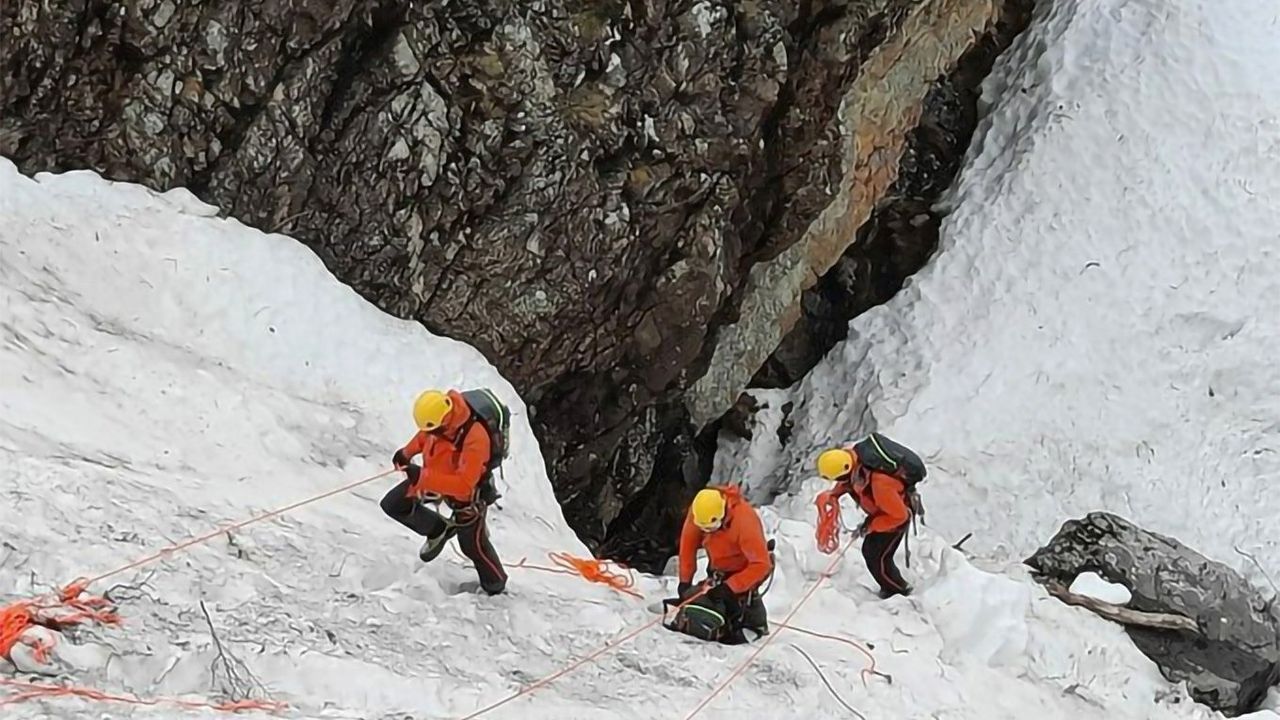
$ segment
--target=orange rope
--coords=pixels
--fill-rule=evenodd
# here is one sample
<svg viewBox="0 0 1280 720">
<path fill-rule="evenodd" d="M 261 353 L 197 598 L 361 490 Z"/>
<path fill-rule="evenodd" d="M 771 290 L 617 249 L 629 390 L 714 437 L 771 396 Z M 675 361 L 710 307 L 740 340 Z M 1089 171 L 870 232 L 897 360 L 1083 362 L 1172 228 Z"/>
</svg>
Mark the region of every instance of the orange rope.
<svg viewBox="0 0 1280 720">
<path fill-rule="evenodd" d="M 611 561 L 591 558 L 585 559 L 575 557 L 566 553 L 548 553 L 549 558 L 557 565 L 577 573 L 586 580 L 593 583 L 602 583 L 619 592 L 627 594 L 633 597 L 643 599 L 643 595 L 633 589 L 635 582 L 634 575 L 631 570 Z M 615 566 L 621 570 L 626 570 L 626 576 L 615 570 L 610 566 Z"/>
<path fill-rule="evenodd" d="M 718 685 L 712 693 L 708 696 L 686 716 L 684 720 L 690 720 L 722 693 L 780 634 L 774 633 L 767 636 L 754 652 L 741 662 L 728 677 Z M 855 539 L 851 538 L 832 560 L 823 572 L 810 588 L 792 608 L 780 625 L 789 627 L 792 619 L 822 584 L 833 572 L 835 568 L 848 550 L 852 546 Z"/>
<path fill-rule="evenodd" d="M 818 512 L 818 518 L 815 536 L 819 550 L 825 554 L 831 554 L 839 548 L 839 533 L 841 522 L 840 500 L 833 490 L 827 490 L 818 494 L 815 504 Z"/>
<path fill-rule="evenodd" d="M 827 634 L 820 633 L 784 623 L 780 627 L 813 637 L 835 641 L 852 647 L 868 658 L 870 665 L 861 671 L 861 677 L 865 686 L 867 681 L 865 677 L 869 674 L 876 675 L 882 675 L 877 669 L 877 660 L 871 652 L 860 644 L 849 639 Z"/>
<path fill-rule="evenodd" d="M 49 624 L 36 621 L 35 611 L 67 605 L 77 611 L 70 615 L 56 619 L 57 627 L 81 623 L 90 620 L 113 625 L 119 622 L 118 616 L 104 609 L 108 604 L 104 598 L 78 599 L 90 585 L 105 579 L 148 564 L 177 552 L 208 541 L 220 535 L 278 516 L 287 512 L 380 479 L 397 471 L 393 468 L 378 474 L 268 512 L 261 513 L 245 520 L 225 526 L 205 534 L 164 548 L 150 555 L 111 571 L 86 579 L 80 578 L 65 587 L 59 594 L 59 601 L 53 605 L 40 604 L 38 600 L 18 602 L 0 609 L 0 657 L 8 658 L 13 646 L 18 643 L 21 635 L 34 624 Z M 36 646 L 38 657 L 47 653 L 47 649 Z"/>
<path fill-rule="evenodd" d="M 57 606 L 42 605 L 35 601 L 20 602 L 0 609 L 0 656 L 6 657 L 26 629 L 38 623 L 56 629 L 90 620 L 114 625 L 120 621 L 104 598 L 79 598 L 88 586 L 119 574 L 138 568 L 225 534 L 356 488 L 396 472 L 392 469 L 271 511 L 265 512 L 165 548 L 121 567 L 87 579 L 77 579 L 60 592 Z M 149 699 L 110 694 L 99 690 L 0 679 L 0 685 L 22 689 L 19 693 L 0 699 L 0 706 L 41 698 L 65 696 L 149 706 L 171 704 L 190 709 L 209 709 L 226 712 L 253 710 L 279 711 L 288 707 L 285 703 L 252 700 L 218 703 L 161 698 Z M 578 558 L 566 553 L 548 553 L 556 568 L 531 565 L 523 559 L 514 566 L 560 574 L 577 574 L 590 582 L 603 584 L 639 599 L 644 597 L 634 590 L 635 579 L 630 570 L 624 575 L 610 567 L 610 561 Z M 629 641 L 665 620 L 665 613 L 515 693 L 460 719 L 472 720 L 544 687 Z M 852 641 L 794 627 L 788 623 L 831 573 L 852 544 L 852 539 L 832 561 L 820 577 L 783 620 L 781 627 L 851 645 L 868 656 L 873 664 L 863 673 L 875 672 L 875 657 Z M 838 538 L 839 507 L 837 498 L 824 498 L 828 493 L 819 495 L 819 542 L 821 548 L 824 537 Z M 744 671 L 777 635 L 770 636 L 685 719 L 694 717 Z M 35 611 L 68 605 L 76 612 L 56 618 L 38 620 Z M 39 658 L 48 654 L 49 646 L 38 641 L 32 644 Z M 705 588 L 676 606 L 683 607 L 707 592 Z"/>
<path fill-rule="evenodd" d="M 634 582 L 634 576 L 625 577 L 612 575 L 610 580 L 592 579 L 597 569 L 604 575 L 612 573 L 607 568 L 607 561 L 583 560 L 564 553 L 548 553 L 549 557 L 560 567 L 549 567 L 530 564 L 525 557 L 511 567 L 568 575 L 578 574 L 593 582 L 606 582 L 616 589 L 643 600 L 643 595 L 630 590 Z M 620 638 L 607 644 L 591 654 L 540 680 L 512 695 L 460 719 L 472 720 L 519 698 L 532 693 L 630 640 L 663 620 L 664 615 Z M 868 658 L 870 665 L 862 670 L 861 676 L 865 685 L 867 674 L 878 674 L 876 659 L 872 653 L 852 640 L 809 630 L 792 625 L 788 622 L 803 603 L 807 601 L 820 584 L 831 574 L 836 564 L 852 544 L 852 540 L 833 561 L 806 595 L 778 627 L 814 637 L 831 640 L 853 647 Z M 767 640 L 748 660 L 735 671 L 735 675 L 739 674 L 771 640 Z M 705 589 L 678 606 L 682 607 L 707 591 Z M 688 717 L 692 717 L 704 706 L 700 706 Z M 730 681 L 726 681 L 716 692 L 721 691 Z M 585 573 L 581 568 L 580 563 L 588 568 Z M 714 695 L 705 701 L 703 705 L 708 704 Z M 620 586 L 612 583 L 621 582 Z"/>
<path fill-rule="evenodd" d="M 611 650 L 622 645 L 661 622 L 664 618 L 661 616 L 635 629 L 623 636 L 606 644 L 592 653 L 577 660 L 554 673 L 538 680 L 527 687 L 503 699 L 463 717 L 461 720 L 472 720 L 550 684 L 561 677 L 594 660 Z"/>
<path fill-rule="evenodd" d="M 9 658 L 11 650 L 18 642 L 21 636 L 33 623 L 33 614 L 30 609 L 30 604 L 25 602 L 19 602 L 0 609 L 0 657 Z"/>
<path fill-rule="evenodd" d="M 462 720 L 473 720 L 513 701 L 534 692 L 629 641 L 665 620 L 666 616 L 665 611 L 662 615 L 635 629 L 623 636 L 607 643 L 592 653 L 577 660 L 558 671 L 536 681 L 527 687 L 501 700 L 489 705 L 459 719 Z M 676 609 L 682 608 L 705 594 L 708 589 L 704 588 L 679 604 Z"/>
<path fill-rule="evenodd" d="M 0 685 L 15 688 L 22 691 L 5 698 L 0 698 L 0 706 L 15 704 L 38 698 L 77 697 L 91 700 L 117 702 L 145 706 L 174 705 L 189 709 L 209 709 L 224 712 L 237 712 L 247 710 L 262 710 L 277 712 L 288 708 L 287 704 L 271 701 L 250 700 L 230 701 L 219 703 L 185 700 L 174 698 L 159 698 L 147 699 L 134 696 L 116 695 L 93 689 L 0 679 Z"/>
<path fill-rule="evenodd" d="M 12 649 L 31 626 L 40 625 L 56 630 L 89 621 L 115 625 L 121 621 L 104 598 L 94 597 L 81 598 L 88 586 L 114 576 L 146 565 L 229 532 L 249 526 L 375 481 L 398 471 L 393 468 L 378 474 L 246 519 L 166 547 L 152 554 L 108 572 L 89 578 L 79 578 L 62 589 L 53 604 L 45 604 L 38 599 L 18 602 L 0 608 L 0 657 L 9 658 Z M 38 697 L 53 695 L 74 695 L 87 698 L 150 705 L 166 702 L 189 707 L 233 711 L 245 709 L 275 709 L 286 707 L 281 703 L 252 701 L 216 704 L 174 700 L 150 701 L 111 695 L 96 690 L 3 681 L 6 685 L 27 688 L 24 692 L 0 700 L 0 705 L 12 704 Z M 47 662 L 51 646 L 37 639 L 27 644 L 33 648 L 38 662 Z M 72 608 L 71 614 L 39 616 L 38 611 L 64 608 Z"/>
<path fill-rule="evenodd" d="M 120 622 L 118 615 L 109 609 L 109 601 L 99 597 L 81 597 L 84 591 L 82 586 L 73 584 L 62 590 L 53 602 L 43 602 L 39 599 L 17 602 L 0 609 L 0 657 L 9 658 L 13 647 L 21 642 L 21 637 L 31 626 L 42 626 L 55 630 L 89 622 L 114 625 Z M 47 662 L 52 646 L 40 640 L 25 643 L 34 649 L 36 660 L 42 663 Z M 39 612 L 65 609 L 72 612 L 55 614 Z"/>
<path fill-rule="evenodd" d="M 643 595 L 633 589 L 635 585 L 635 578 L 631 569 L 612 561 L 591 558 L 583 559 L 566 553 L 549 552 L 548 557 L 556 567 L 543 566 L 529 563 L 527 557 L 510 566 L 513 569 L 526 569 L 555 574 L 579 576 L 590 582 L 604 584 L 619 592 L 627 594 L 637 599 L 643 599 Z M 466 561 L 465 556 L 455 548 L 455 553 Z M 623 569 L 628 574 L 622 575 Z"/>
<path fill-rule="evenodd" d="M 253 516 L 248 519 L 219 528 L 208 533 L 164 548 L 150 555 L 118 568 L 87 579 L 79 580 L 78 584 L 83 587 L 93 584 L 105 579 L 148 564 L 183 550 L 208 541 L 221 535 L 275 517 L 304 506 L 356 488 L 387 476 L 399 470 L 392 468 L 376 475 L 356 481 L 315 496 L 291 504 L 280 508 Z"/>
<path fill-rule="evenodd" d="M 513 569 L 526 569 L 539 571 L 549 573 L 565 575 L 574 575 L 579 574 L 572 570 L 555 567 L 550 567 L 532 564 L 528 562 L 528 558 L 526 557 L 511 566 Z M 456 551 L 459 556 L 465 558 L 460 551 Z"/>
</svg>

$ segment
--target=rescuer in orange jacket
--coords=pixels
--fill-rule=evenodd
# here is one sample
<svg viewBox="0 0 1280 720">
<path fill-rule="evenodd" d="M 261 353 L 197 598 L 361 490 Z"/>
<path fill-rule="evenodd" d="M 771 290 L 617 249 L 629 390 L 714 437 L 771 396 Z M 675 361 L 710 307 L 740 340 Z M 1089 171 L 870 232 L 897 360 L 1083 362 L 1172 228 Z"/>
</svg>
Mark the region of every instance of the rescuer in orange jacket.
<svg viewBox="0 0 1280 720">
<path fill-rule="evenodd" d="M 760 517 L 735 486 L 713 486 L 701 490 L 695 497 L 682 529 L 679 546 L 679 595 L 683 600 L 694 592 L 693 578 L 697 563 L 697 552 L 700 547 L 705 549 L 708 557 L 708 579 L 704 582 L 712 584 L 705 596 L 725 608 L 730 630 L 741 636 L 741 628 L 747 628 L 764 635 L 768 629 L 766 610 L 758 588 L 773 572 L 773 561 Z"/>
<path fill-rule="evenodd" d="M 419 430 L 404 447 L 395 452 L 392 463 L 406 473 L 406 479 L 391 489 L 381 501 L 381 507 L 386 514 L 426 539 L 419 556 L 426 563 L 438 556 L 450 538 L 456 536 L 461 550 L 474 564 L 483 590 L 492 596 L 504 592 L 507 575 L 488 537 L 486 518 L 492 487 L 488 469 L 492 446 L 488 431 L 481 422 L 472 422 L 472 410 L 460 392 L 429 390 L 418 396 L 414 406 L 414 418 Z M 448 519 L 424 504 L 437 501 L 448 505 L 453 515 Z M 422 467 L 412 464 L 411 459 L 422 455 Z"/>
<path fill-rule="evenodd" d="M 893 558 L 909 528 L 911 510 L 906 495 L 906 487 L 902 481 L 887 473 L 871 470 L 860 463 L 856 452 L 850 448 L 837 448 L 823 452 L 818 459 L 818 469 L 821 476 L 836 483 L 831 492 L 834 499 L 846 494 L 852 495 L 867 516 L 858 532 L 865 537 L 862 548 L 864 559 L 870 572 L 880 587 L 881 598 L 910 594 L 911 588 L 902 576 Z"/>
</svg>

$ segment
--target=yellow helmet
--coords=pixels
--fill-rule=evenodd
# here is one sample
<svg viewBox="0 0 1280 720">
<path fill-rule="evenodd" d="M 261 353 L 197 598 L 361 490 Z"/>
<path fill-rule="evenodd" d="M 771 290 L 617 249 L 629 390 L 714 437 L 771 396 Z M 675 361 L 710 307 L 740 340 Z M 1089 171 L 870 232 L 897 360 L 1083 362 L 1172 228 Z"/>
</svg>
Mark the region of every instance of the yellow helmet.
<svg viewBox="0 0 1280 720">
<path fill-rule="evenodd" d="M 817 469 L 820 476 L 830 481 L 835 481 L 852 472 L 858 464 L 857 456 L 850 450 L 842 448 L 825 450 L 817 459 Z"/>
<path fill-rule="evenodd" d="M 414 403 L 413 414 L 416 425 L 422 430 L 431 432 L 442 426 L 453 407 L 453 402 L 447 393 L 437 390 L 427 390 L 420 394 Z"/>
<path fill-rule="evenodd" d="M 691 513 L 694 524 L 703 531 L 710 532 L 720 528 L 724 520 L 726 512 L 726 502 L 724 494 L 719 490 L 712 488 L 707 488 L 698 492 L 693 501 L 691 509 Z"/>
</svg>

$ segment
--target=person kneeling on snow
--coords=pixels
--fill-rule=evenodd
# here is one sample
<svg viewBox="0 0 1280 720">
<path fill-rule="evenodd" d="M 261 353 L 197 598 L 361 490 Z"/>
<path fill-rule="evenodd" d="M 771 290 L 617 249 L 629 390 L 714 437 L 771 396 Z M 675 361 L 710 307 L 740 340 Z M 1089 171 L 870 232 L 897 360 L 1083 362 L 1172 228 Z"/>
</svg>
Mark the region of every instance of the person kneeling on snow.
<svg viewBox="0 0 1280 720">
<path fill-rule="evenodd" d="M 413 409 L 414 420 L 419 430 L 405 446 L 394 453 L 393 465 L 404 472 L 407 478 L 389 491 L 381 501 L 381 508 L 389 516 L 426 539 L 420 551 L 421 561 L 429 562 L 437 557 L 451 537 L 456 536 L 463 554 L 474 563 L 483 590 L 491 595 L 503 593 L 508 577 L 489 540 L 486 522 L 487 509 L 498 497 L 490 474 L 505 451 L 505 407 L 487 390 L 467 392 L 429 390 L 418 396 Z M 425 505 L 432 502 L 443 502 L 453 511 L 449 519 Z M 478 410 L 487 410 L 489 416 L 502 419 L 499 423 L 487 421 Z M 410 461 L 420 453 L 424 460 L 421 468 Z"/>
<path fill-rule="evenodd" d="M 742 496 L 738 488 L 731 486 L 712 486 L 699 491 L 694 499 L 684 524 L 679 543 L 679 595 L 682 602 L 706 588 L 705 593 L 680 610 L 673 628 L 704 639 L 733 644 L 746 642 L 743 629 L 762 635 L 768 632 L 767 614 L 759 588 L 773 572 L 773 560 L 758 513 Z M 697 550 L 704 547 L 708 557 L 708 578 L 697 586 L 692 583 L 697 564 Z"/>
<path fill-rule="evenodd" d="M 911 588 L 901 574 L 894 560 L 894 556 L 909 529 L 914 507 L 918 507 L 918 499 L 913 497 L 914 485 L 922 479 L 925 473 L 923 464 L 913 452 L 876 433 L 854 446 L 829 449 L 818 457 L 817 468 L 821 477 L 835 483 L 835 487 L 823 493 L 819 500 L 820 508 L 824 499 L 832 500 L 838 513 L 839 497 L 852 494 L 867 517 L 856 533 L 864 539 L 862 549 L 867 566 L 880 588 L 880 596 L 886 599 L 895 595 L 910 595 Z"/>
</svg>

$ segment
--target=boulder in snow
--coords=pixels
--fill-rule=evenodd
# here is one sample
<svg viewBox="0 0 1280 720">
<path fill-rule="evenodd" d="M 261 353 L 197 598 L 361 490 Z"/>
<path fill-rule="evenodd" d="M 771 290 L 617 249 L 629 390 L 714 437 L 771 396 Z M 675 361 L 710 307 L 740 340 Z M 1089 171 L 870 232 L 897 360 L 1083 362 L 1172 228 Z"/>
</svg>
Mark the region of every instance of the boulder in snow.
<svg viewBox="0 0 1280 720">
<path fill-rule="evenodd" d="M 1126 629 L 1137 647 L 1160 667 L 1163 674 L 1173 682 L 1185 681 L 1193 698 L 1232 717 L 1256 710 L 1280 676 L 1280 614 L 1243 576 L 1221 563 L 1212 561 L 1173 539 L 1144 530 L 1117 516 L 1099 512 L 1066 523 L 1052 540 L 1026 561 L 1044 581 L 1069 586 L 1081 573 L 1094 572 L 1109 582 L 1124 585 L 1132 595 L 1128 608 L 1145 613 L 1180 616 L 1193 620 L 1199 632 L 1165 630 L 1129 625 Z"/>
</svg>

